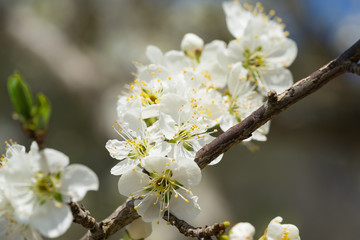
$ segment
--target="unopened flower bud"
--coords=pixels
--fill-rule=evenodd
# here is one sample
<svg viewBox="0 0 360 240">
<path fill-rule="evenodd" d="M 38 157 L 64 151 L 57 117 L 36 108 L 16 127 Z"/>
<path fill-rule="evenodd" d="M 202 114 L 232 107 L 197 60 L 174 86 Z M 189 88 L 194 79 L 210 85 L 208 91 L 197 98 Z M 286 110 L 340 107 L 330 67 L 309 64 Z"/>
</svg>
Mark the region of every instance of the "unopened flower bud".
<svg viewBox="0 0 360 240">
<path fill-rule="evenodd" d="M 188 33 L 184 35 L 184 36 L 181 43 L 181 48 L 185 53 L 188 57 L 193 58 L 197 57 L 198 58 L 201 54 L 202 51 L 204 47 L 204 41 L 198 36 L 192 33 Z"/>
<path fill-rule="evenodd" d="M 254 226 L 249 223 L 245 222 L 241 222 L 233 226 L 229 233 L 229 239 L 232 240 L 253 240 L 253 237 L 255 233 L 255 229 Z"/>
<path fill-rule="evenodd" d="M 266 233 L 266 239 L 269 240 L 280 240 L 284 239 L 293 240 L 300 240 L 299 232 L 298 228 L 294 225 L 290 224 L 281 224 L 282 220 L 283 220 L 282 217 L 277 217 L 272 220 L 268 226 Z"/>
</svg>

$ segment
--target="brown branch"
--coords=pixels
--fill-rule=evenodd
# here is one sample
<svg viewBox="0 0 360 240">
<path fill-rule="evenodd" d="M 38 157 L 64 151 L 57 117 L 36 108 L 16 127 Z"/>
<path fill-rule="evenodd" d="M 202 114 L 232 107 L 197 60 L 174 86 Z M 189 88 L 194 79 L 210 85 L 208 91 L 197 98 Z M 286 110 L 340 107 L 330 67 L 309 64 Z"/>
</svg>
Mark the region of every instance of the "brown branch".
<svg viewBox="0 0 360 240">
<path fill-rule="evenodd" d="M 291 87 L 279 95 L 273 90 L 268 93 L 268 100 L 260 107 L 241 122 L 228 130 L 198 151 L 195 160 L 198 165 L 201 169 L 205 168 L 209 163 L 221 154 L 225 152 L 234 145 L 251 136 L 254 131 L 278 114 L 286 109 L 301 99 L 321 88 L 325 84 L 337 76 L 347 72 L 359 74 L 360 46 L 360 40 L 338 57 L 307 77 L 297 82 Z M 123 205 L 116 209 L 112 215 L 99 223 L 94 224 L 95 227 L 91 228 L 85 239 L 106 239 L 119 230 L 129 224 L 134 220 L 140 217 L 134 209 L 134 198 L 126 201 Z M 211 236 L 217 236 L 223 232 L 226 228 L 225 223 L 216 224 L 212 226 L 201 228 L 196 228 L 170 214 L 169 220 L 166 213 L 164 219 L 172 225 L 176 226 L 185 236 L 196 237 L 204 239 L 211 239 Z M 78 216 L 73 217 L 79 221 Z M 83 212 L 88 213 L 83 208 Z M 85 214 L 84 219 L 88 216 Z M 78 214 L 82 214 L 81 210 Z"/>
<path fill-rule="evenodd" d="M 138 199 L 131 198 L 129 199 L 119 207 L 108 217 L 100 222 L 96 222 L 95 218 L 90 216 L 90 212 L 86 210 L 76 202 L 69 203 L 74 218 L 73 222 L 80 224 L 85 228 L 89 230 L 86 235 L 82 237 L 82 239 L 93 240 L 107 239 L 121 229 L 136 219 L 140 217 L 134 208 L 134 201 Z"/>
<path fill-rule="evenodd" d="M 211 226 L 201 227 L 194 227 L 184 221 L 179 219 L 175 216 L 169 212 L 165 212 L 163 219 L 169 223 L 170 224 L 176 227 L 179 231 L 179 232 L 188 237 L 195 237 L 199 239 L 209 239 L 213 236 L 219 237 L 221 235 L 225 233 L 225 229 L 231 224 L 228 222 L 217 223 Z"/>
<path fill-rule="evenodd" d="M 289 107 L 301 99 L 321 88 L 325 84 L 337 76 L 351 70 L 359 70 L 353 66 L 360 60 L 360 40 L 338 57 L 309 76 L 297 82 L 291 87 L 277 96 L 275 103 L 274 102 L 274 92 L 269 92 L 268 97 L 268 101 L 251 114 L 241 122 L 222 134 L 197 152 L 195 160 L 201 169 L 205 167 L 212 161 L 221 154 L 225 152 L 234 145 L 251 136 L 250 134 L 275 116 Z"/>
<path fill-rule="evenodd" d="M 69 205 L 72 212 L 73 218 L 73 222 L 80 224 L 85 228 L 88 229 L 95 229 L 98 227 L 95 218 L 94 218 L 91 216 L 89 211 L 84 208 L 85 207 L 76 202 L 71 202 L 67 205 Z"/>
</svg>

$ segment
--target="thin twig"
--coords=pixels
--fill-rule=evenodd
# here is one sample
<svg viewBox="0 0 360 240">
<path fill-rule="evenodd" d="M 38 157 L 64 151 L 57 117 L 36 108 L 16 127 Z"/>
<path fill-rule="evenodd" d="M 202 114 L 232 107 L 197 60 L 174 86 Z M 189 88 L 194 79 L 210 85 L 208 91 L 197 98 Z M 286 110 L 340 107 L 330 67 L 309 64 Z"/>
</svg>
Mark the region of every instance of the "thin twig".
<svg viewBox="0 0 360 240">
<path fill-rule="evenodd" d="M 73 208 L 72 210 L 74 218 L 74 222 L 78 223 L 85 227 L 85 228 L 89 230 L 86 235 L 81 238 L 84 240 L 94 240 L 107 239 L 121 229 L 136 219 L 140 217 L 134 208 L 134 201 L 138 199 L 131 198 L 129 199 L 119 207 L 108 217 L 100 222 L 96 222 L 95 219 L 89 215 L 90 213 L 84 209 L 80 209 L 81 216 L 74 216 L 79 214 L 74 213 Z M 91 222 L 87 228 L 88 220 L 92 218 L 96 223 Z M 74 205 L 78 205 L 78 203 L 70 203 L 70 206 Z"/>
<path fill-rule="evenodd" d="M 228 222 L 217 223 L 213 225 L 204 227 L 194 227 L 189 224 L 183 220 L 179 219 L 171 213 L 165 212 L 163 219 L 169 223 L 171 225 L 175 226 L 179 231 L 179 232 L 188 237 L 194 237 L 200 239 L 211 239 L 212 236 L 219 236 L 225 233 L 225 229 L 231 224 Z"/>
</svg>

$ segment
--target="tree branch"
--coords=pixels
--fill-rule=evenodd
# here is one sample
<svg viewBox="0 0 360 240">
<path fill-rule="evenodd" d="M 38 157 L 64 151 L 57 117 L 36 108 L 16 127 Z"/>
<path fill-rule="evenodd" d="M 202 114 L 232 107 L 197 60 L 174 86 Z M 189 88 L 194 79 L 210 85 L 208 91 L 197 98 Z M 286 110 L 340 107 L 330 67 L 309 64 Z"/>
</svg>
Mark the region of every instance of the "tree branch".
<svg viewBox="0 0 360 240">
<path fill-rule="evenodd" d="M 307 77 L 297 82 L 291 87 L 279 95 L 274 91 L 268 92 L 268 100 L 264 104 L 242 121 L 225 132 L 198 151 L 196 155 L 195 161 L 201 169 L 205 168 L 209 163 L 221 154 L 225 152 L 234 145 L 251 136 L 252 132 L 264 124 L 275 116 L 303 98 L 319 89 L 328 82 L 337 76 L 347 72 L 351 72 L 360 75 L 359 65 L 360 55 L 360 39 L 341 55 Z M 99 223 L 91 225 L 90 231 L 85 239 L 106 239 L 119 230 L 129 224 L 134 220 L 140 217 L 134 209 L 134 203 L 135 199 L 130 199 L 114 211 L 112 215 Z M 201 228 L 196 228 L 170 214 L 169 220 L 166 213 L 164 219 L 178 228 L 180 232 L 187 236 L 205 239 L 211 239 L 211 236 L 217 236 L 223 232 L 226 228 L 225 223 L 216 224 L 212 226 Z M 85 226 L 88 211 L 82 209 L 78 213 L 73 211 L 74 221 Z M 84 218 L 85 223 L 80 223 L 83 221 L 78 218 Z"/>
<path fill-rule="evenodd" d="M 217 223 L 211 226 L 201 227 L 194 227 L 184 221 L 179 219 L 175 216 L 169 212 L 165 212 L 163 219 L 169 223 L 177 228 L 178 228 L 179 232 L 188 237 L 195 237 L 199 239 L 211 239 L 212 236 L 217 236 L 217 237 L 225 233 L 225 229 L 231 224 L 228 222 Z"/>
<path fill-rule="evenodd" d="M 307 77 L 297 82 L 291 87 L 277 96 L 277 101 L 274 102 L 274 92 L 270 91 L 268 95 L 268 101 L 242 121 L 225 132 L 198 151 L 196 155 L 195 161 L 199 166 L 202 169 L 208 165 L 208 164 L 221 154 L 225 152 L 234 145 L 251 136 L 251 133 L 278 114 L 286 109 L 301 99 L 321 88 L 325 84 L 337 76 L 352 70 L 355 72 L 359 70 L 359 67 L 354 67 L 360 59 L 360 39 L 355 44 L 338 57 Z"/>
<path fill-rule="evenodd" d="M 86 210 L 76 202 L 69 203 L 74 218 L 73 222 L 80 224 L 85 228 L 89 230 L 86 235 L 81 238 L 83 240 L 94 240 L 107 239 L 121 229 L 136 219 L 140 217 L 134 208 L 134 201 L 138 199 L 135 198 L 129 199 L 119 207 L 108 217 L 100 222 L 96 222 L 95 218 L 90 216 L 90 212 Z"/>
</svg>

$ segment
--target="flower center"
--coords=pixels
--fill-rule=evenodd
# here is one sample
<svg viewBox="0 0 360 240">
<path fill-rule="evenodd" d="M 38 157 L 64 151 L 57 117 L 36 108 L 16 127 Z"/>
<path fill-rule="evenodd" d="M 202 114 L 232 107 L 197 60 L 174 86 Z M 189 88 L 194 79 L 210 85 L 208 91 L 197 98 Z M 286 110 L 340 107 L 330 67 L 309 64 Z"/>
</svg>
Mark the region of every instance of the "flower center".
<svg viewBox="0 0 360 240">
<path fill-rule="evenodd" d="M 187 126 L 187 128 L 186 129 L 184 124 L 181 124 L 183 125 L 177 127 L 177 130 L 175 136 L 174 135 L 173 139 L 169 140 L 170 143 L 175 143 L 179 144 L 181 143 L 185 149 L 189 150 L 187 151 L 192 151 L 193 149 L 191 145 L 191 141 L 192 139 L 195 135 L 193 132 L 197 130 L 199 128 L 196 124 L 190 125 L 192 126 Z"/>
<path fill-rule="evenodd" d="M 128 154 L 129 158 L 134 159 L 140 159 L 144 157 L 148 156 L 148 152 L 151 145 L 148 144 L 148 140 L 142 140 L 128 139 L 127 141 L 129 142 L 132 147 L 133 150 Z"/>
<path fill-rule="evenodd" d="M 154 105 L 154 104 L 158 104 L 160 103 L 160 99 L 163 93 L 163 89 L 157 90 L 153 92 L 149 89 L 146 89 L 142 87 L 140 96 L 142 97 L 142 102 L 143 106 Z"/>
<path fill-rule="evenodd" d="M 228 96 L 228 99 L 226 103 L 228 104 L 228 110 L 231 115 L 235 116 L 236 120 L 239 122 L 241 122 L 242 121 L 238 110 L 239 108 L 238 103 L 236 98 L 233 98 L 229 92 L 224 93 Z"/>
<path fill-rule="evenodd" d="M 160 198 L 160 202 L 168 204 L 167 203 L 169 202 L 172 195 L 172 190 L 175 190 L 179 188 L 179 186 L 183 186 L 181 184 L 176 181 L 174 181 L 171 179 L 173 175 L 172 171 L 170 169 L 166 169 L 162 174 L 154 173 L 150 173 L 151 181 L 150 179 L 149 184 L 146 188 L 147 191 L 155 191 L 158 198 Z M 177 193 L 175 197 L 177 198 Z"/>
<path fill-rule="evenodd" d="M 244 56 L 245 60 L 243 64 L 243 67 L 250 70 L 253 70 L 260 67 L 264 67 L 266 63 L 265 64 L 265 59 L 263 54 L 262 52 L 262 48 L 260 45 L 256 50 L 252 52 L 248 49 L 247 48 L 244 52 Z"/>
<path fill-rule="evenodd" d="M 35 174 L 35 185 L 32 187 L 34 192 L 36 193 L 39 200 L 40 200 L 40 204 L 44 204 L 48 199 L 53 199 L 59 202 L 62 202 L 62 196 L 60 192 L 59 193 L 59 189 L 61 182 L 61 172 L 55 173 L 46 174 L 41 171 L 40 171 Z"/>
</svg>

